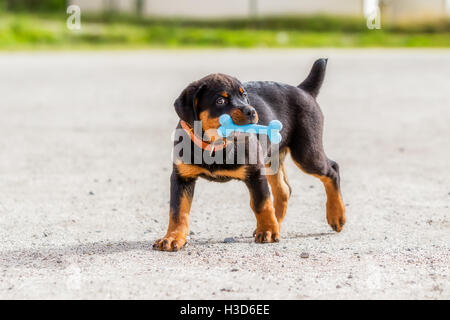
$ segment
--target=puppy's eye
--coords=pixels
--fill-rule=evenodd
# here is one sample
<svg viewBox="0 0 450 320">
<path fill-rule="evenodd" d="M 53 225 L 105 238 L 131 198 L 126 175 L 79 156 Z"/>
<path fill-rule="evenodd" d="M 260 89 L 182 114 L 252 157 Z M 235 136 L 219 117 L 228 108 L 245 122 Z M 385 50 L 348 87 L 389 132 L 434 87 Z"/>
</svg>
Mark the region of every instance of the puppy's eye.
<svg viewBox="0 0 450 320">
<path fill-rule="evenodd" d="M 220 97 L 216 100 L 216 104 L 219 105 L 224 105 L 226 103 L 226 99 L 222 97 Z"/>
<path fill-rule="evenodd" d="M 242 95 L 245 99 L 247 96 L 247 92 L 243 91 L 245 92 L 242 92 Z"/>
</svg>

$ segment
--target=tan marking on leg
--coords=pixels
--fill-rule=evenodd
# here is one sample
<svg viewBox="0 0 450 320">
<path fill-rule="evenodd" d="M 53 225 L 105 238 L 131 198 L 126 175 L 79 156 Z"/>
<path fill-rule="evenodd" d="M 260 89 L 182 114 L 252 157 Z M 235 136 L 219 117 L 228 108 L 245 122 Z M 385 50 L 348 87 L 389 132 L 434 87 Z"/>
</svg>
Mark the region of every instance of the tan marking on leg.
<svg viewBox="0 0 450 320">
<path fill-rule="evenodd" d="M 274 200 L 275 214 L 280 225 L 283 220 L 285 216 L 288 204 L 288 200 L 290 195 L 289 187 L 286 182 L 285 177 L 284 165 L 281 165 L 278 171 L 273 175 L 268 175 L 267 178 L 271 188 Z"/>
<path fill-rule="evenodd" d="M 291 192 L 291 188 L 288 182 L 286 172 L 284 165 L 283 166 L 282 164 L 281 169 L 283 173 L 283 179 L 288 189 L 289 195 L 290 197 Z"/>
<path fill-rule="evenodd" d="M 183 194 L 180 201 L 179 212 L 175 220 L 172 210 L 170 213 L 170 216 L 168 229 L 166 235 L 161 239 L 156 240 L 153 246 L 153 248 L 163 251 L 178 251 L 185 245 L 187 236 L 189 231 L 189 216 L 192 200 L 191 198 Z"/>
<path fill-rule="evenodd" d="M 322 176 L 315 174 L 310 174 L 311 175 L 321 180 L 325 188 L 326 193 L 327 197 L 326 210 L 326 215 L 328 224 L 337 232 L 341 232 L 346 221 L 345 209 L 339 189 L 335 185 L 332 179 L 326 176 Z M 294 162 L 300 170 L 307 174 L 309 174 L 304 170 L 299 163 L 298 163 L 293 159 Z"/>
<path fill-rule="evenodd" d="M 343 228 L 346 221 L 345 212 L 345 207 L 343 203 L 341 195 L 339 191 L 336 187 L 332 179 L 328 177 L 324 176 L 320 176 L 314 175 L 321 180 L 324 185 L 326 191 L 327 197 L 327 201 L 326 205 L 327 211 L 327 220 L 329 224 L 335 231 L 340 232 Z"/>
<path fill-rule="evenodd" d="M 269 196 L 260 207 L 256 208 L 252 198 L 250 202 L 250 205 L 254 212 L 257 220 L 257 226 L 255 232 L 255 242 L 261 243 L 270 242 L 278 242 L 280 238 L 280 229 L 275 214 L 275 212 L 272 201 Z"/>
</svg>

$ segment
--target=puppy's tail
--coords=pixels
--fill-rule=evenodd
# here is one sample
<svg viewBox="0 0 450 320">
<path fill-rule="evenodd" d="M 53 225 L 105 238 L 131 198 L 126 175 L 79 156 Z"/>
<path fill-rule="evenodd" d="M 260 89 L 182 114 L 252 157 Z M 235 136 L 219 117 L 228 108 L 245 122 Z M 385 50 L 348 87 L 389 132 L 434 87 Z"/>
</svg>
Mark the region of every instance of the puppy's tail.
<svg viewBox="0 0 450 320">
<path fill-rule="evenodd" d="M 305 80 L 297 87 L 304 90 L 308 93 L 315 98 L 318 94 L 324 79 L 326 67 L 328 59 L 322 58 L 315 61 L 309 74 Z"/>
</svg>

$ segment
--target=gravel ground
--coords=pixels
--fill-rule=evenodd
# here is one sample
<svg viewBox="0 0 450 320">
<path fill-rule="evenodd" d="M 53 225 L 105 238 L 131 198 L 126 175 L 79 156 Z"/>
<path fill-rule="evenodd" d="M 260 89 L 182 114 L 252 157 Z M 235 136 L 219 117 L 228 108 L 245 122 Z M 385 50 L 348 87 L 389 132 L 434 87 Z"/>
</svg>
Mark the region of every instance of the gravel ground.
<svg viewBox="0 0 450 320">
<path fill-rule="evenodd" d="M 449 127 L 450 51 L 358 50 L 323 50 L 178 51 L 19 53 L 0 53 L 0 129 L 0 298 L 69 298 L 232 299 L 400 298 L 450 299 L 450 229 L 450 131 Z M 313 61 L 319 57 L 329 57 L 328 73 L 319 100 L 325 115 L 324 143 L 329 156 L 341 165 L 343 195 L 347 210 L 347 223 L 342 233 L 333 233 L 325 220 L 325 193 L 319 180 L 301 173 L 288 159 L 287 170 L 293 191 L 280 243 L 259 245 L 252 242 L 255 219 L 249 207 L 248 193 L 243 183 L 231 182 L 226 184 L 198 181 L 191 216 L 191 235 L 187 247 L 177 254 L 151 250 L 154 240 L 164 234 L 168 221 L 171 132 L 178 120 L 171 104 L 188 82 L 212 72 L 230 73 L 242 80 L 273 80 L 296 84 L 305 78 Z"/>
</svg>

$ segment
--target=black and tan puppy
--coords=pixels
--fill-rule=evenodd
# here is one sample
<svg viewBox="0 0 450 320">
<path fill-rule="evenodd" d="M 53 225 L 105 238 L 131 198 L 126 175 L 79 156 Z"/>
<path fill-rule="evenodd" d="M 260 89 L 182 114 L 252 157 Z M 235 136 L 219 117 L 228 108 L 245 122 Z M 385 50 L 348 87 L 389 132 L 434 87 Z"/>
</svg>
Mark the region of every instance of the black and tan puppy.
<svg viewBox="0 0 450 320">
<path fill-rule="evenodd" d="M 283 165 L 286 154 L 290 153 L 295 164 L 303 171 L 320 179 L 324 185 L 327 197 L 326 210 L 326 219 L 334 231 L 341 232 L 345 222 L 345 211 L 340 190 L 339 166 L 336 162 L 327 158 L 322 145 L 323 116 L 316 99 L 324 78 L 327 60 L 320 59 L 315 62 L 309 75 L 300 85 L 296 86 L 273 82 L 262 81 L 242 83 L 233 77 L 222 74 L 212 74 L 190 84 L 181 94 L 175 102 L 175 109 L 180 119 L 177 129 L 183 132 L 175 142 L 175 146 L 184 138 L 188 143 L 188 149 L 175 154 L 170 191 L 170 219 L 167 234 L 155 242 L 154 248 L 166 251 L 177 251 L 185 245 L 188 233 L 189 215 L 197 177 L 222 182 L 237 179 L 245 183 L 250 193 L 250 205 L 256 216 L 257 224 L 254 234 L 257 243 L 276 242 L 280 240 L 280 226 L 285 215 L 291 191 Z M 279 169 L 271 175 L 265 175 L 264 168 L 268 164 L 260 162 L 251 164 L 244 162 L 228 163 L 206 161 L 195 159 L 193 154 L 197 151 L 206 152 L 210 155 L 218 153 L 225 160 L 229 148 L 236 148 L 236 136 L 223 140 L 211 133 L 220 126 L 218 119 L 223 114 L 229 114 L 235 123 L 240 125 L 252 123 L 266 125 L 275 118 L 283 123 L 282 139 L 277 153 L 271 155 L 279 158 Z M 210 133 L 204 136 L 193 134 L 194 121 L 201 121 L 201 131 Z M 248 150 L 243 157 L 250 156 Z M 270 188 L 274 196 L 271 200 Z M 263 134 L 257 137 L 262 140 Z"/>
</svg>

